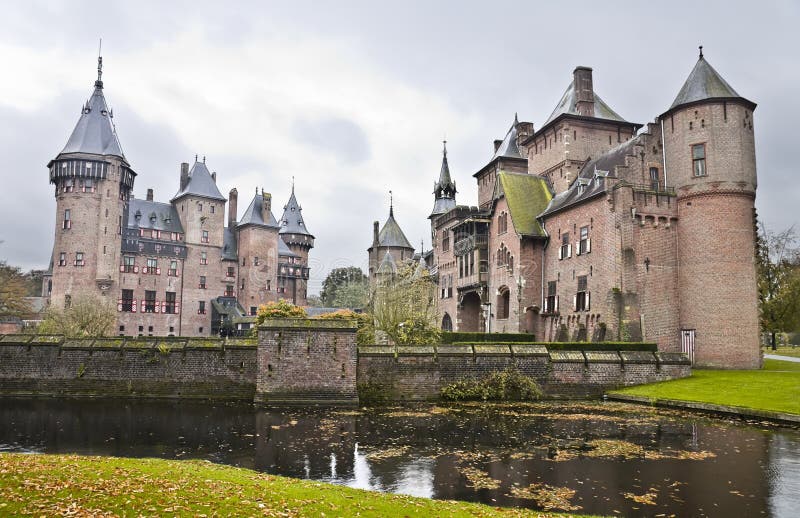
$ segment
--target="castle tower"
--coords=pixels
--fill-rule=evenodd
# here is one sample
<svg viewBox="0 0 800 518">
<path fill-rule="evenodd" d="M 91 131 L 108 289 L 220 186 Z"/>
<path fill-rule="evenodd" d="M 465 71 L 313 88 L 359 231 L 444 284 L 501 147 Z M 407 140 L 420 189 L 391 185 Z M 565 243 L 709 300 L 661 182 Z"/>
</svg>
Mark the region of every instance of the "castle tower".
<svg viewBox="0 0 800 518">
<path fill-rule="evenodd" d="M 435 200 L 433 209 L 429 217 L 430 220 L 435 216 L 446 213 L 457 205 L 455 199 L 457 191 L 455 182 L 451 178 L 447 157 L 446 140 L 443 143 L 443 155 L 439 178 L 435 184 L 433 193 Z"/>
<path fill-rule="evenodd" d="M 701 49 L 699 59 L 669 110 L 659 117 L 663 128 L 666 182 L 676 186 L 678 210 L 678 286 L 682 345 L 685 350 L 694 344 L 694 361 L 698 366 L 737 368 L 758 368 L 760 361 L 756 274 L 755 266 L 754 203 L 757 184 L 753 124 L 754 103 L 738 95 L 704 58 Z"/>
<path fill-rule="evenodd" d="M 102 57 L 98 57 L 98 75 L 91 96 L 81 108 L 80 117 L 64 148 L 48 165 L 50 183 L 55 185 L 56 209 L 57 213 L 53 255 L 53 268 L 51 302 L 57 307 L 68 306 L 74 297 L 82 294 L 108 296 L 116 301 L 121 258 L 122 231 L 127 224 L 127 205 L 136 175 L 125 158 L 113 122 L 113 112 L 109 108 L 104 97 L 102 75 Z"/>
<path fill-rule="evenodd" d="M 307 305 L 307 285 L 310 271 L 308 267 L 308 258 L 310 249 L 314 247 L 314 236 L 308 231 L 302 216 L 302 209 L 295 196 L 294 182 L 293 181 L 290 198 L 284 208 L 280 223 L 279 236 L 294 256 L 286 254 L 282 255 L 287 261 L 279 261 L 279 283 L 285 289 L 284 298 L 291 301 L 295 304 L 303 306 Z"/>
<path fill-rule="evenodd" d="M 402 265 L 405 261 L 413 258 L 414 250 L 394 217 L 393 204 L 391 201 L 390 204 L 389 217 L 380 230 L 378 221 L 373 222 L 373 239 L 372 246 L 368 248 L 369 264 L 369 274 L 370 282 L 375 282 L 380 265 L 385 262 L 386 254 L 390 255 L 395 266 Z"/>
<path fill-rule="evenodd" d="M 237 226 L 237 237 L 239 264 L 238 300 L 248 313 L 252 313 L 252 309 L 264 303 L 284 297 L 279 288 L 277 267 L 279 260 L 279 225 L 271 211 L 271 194 L 257 190 Z"/>
</svg>

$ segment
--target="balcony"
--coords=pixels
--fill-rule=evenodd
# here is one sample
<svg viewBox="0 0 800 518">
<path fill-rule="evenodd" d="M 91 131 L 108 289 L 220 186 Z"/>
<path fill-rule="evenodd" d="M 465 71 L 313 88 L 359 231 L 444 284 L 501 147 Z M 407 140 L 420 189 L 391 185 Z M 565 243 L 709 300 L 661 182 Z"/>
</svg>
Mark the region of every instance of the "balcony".
<svg viewBox="0 0 800 518">
<path fill-rule="evenodd" d="M 631 184 L 632 190 L 636 192 L 644 192 L 652 194 L 672 196 L 676 196 L 675 188 L 674 187 L 662 185 L 654 181 L 652 184 Z"/>
<path fill-rule="evenodd" d="M 489 276 L 488 272 L 479 272 L 468 276 L 460 277 L 456 279 L 457 283 L 456 282 L 458 289 L 469 287 L 477 286 L 482 285 L 487 285 Z"/>
<path fill-rule="evenodd" d="M 469 235 L 460 239 L 455 242 L 453 249 L 456 256 L 464 255 L 475 249 L 484 249 L 488 247 L 488 235 L 484 234 L 478 234 L 474 235 Z"/>
</svg>

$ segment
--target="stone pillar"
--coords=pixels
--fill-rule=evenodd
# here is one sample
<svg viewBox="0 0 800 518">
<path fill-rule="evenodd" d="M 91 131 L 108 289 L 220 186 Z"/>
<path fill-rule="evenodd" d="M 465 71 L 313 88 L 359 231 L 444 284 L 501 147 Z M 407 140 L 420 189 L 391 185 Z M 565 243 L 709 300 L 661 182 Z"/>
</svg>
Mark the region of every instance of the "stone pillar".
<svg viewBox="0 0 800 518">
<path fill-rule="evenodd" d="M 255 403 L 266 406 L 335 405 L 358 405 L 356 382 L 357 350 L 356 345 L 356 322 L 345 320 L 292 319 L 268 319 L 259 329 Z"/>
</svg>

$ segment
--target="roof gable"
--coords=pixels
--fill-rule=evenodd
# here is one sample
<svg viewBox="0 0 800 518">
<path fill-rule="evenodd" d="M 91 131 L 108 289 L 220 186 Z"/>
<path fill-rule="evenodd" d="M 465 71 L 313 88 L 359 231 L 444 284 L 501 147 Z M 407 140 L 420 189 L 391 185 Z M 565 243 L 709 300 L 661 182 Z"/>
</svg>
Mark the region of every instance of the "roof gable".
<svg viewBox="0 0 800 518">
<path fill-rule="evenodd" d="M 393 247 L 413 249 L 413 248 L 400 227 L 394 218 L 393 209 L 390 208 L 390 215 L 386 222 L 380 230 L 378 238 L 378 246 L 385 247 Z"/>
</svg>

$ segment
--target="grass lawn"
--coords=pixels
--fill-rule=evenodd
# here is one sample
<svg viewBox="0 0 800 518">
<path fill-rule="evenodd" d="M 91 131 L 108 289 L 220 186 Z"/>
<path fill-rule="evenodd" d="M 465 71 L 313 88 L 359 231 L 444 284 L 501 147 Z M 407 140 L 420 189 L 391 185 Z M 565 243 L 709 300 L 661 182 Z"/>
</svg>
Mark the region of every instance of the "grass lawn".
<svg viewBox="0 0 800 518">
<path fill-rule="evenodd" d="M 690 378 L 624 388 L 610 393 L 642 396 L 657 399 L 669 399 L 708 403 L 787 413 L 800 414 L 800 364 L 774 360 L 765 360 L 765 369 L 756 371 L 694 370 Z"/>
<path fill-rule="evenodd" d="M 766 354 L 774 354 L 786 356 L 796 357 L 800 358 L 800 346 L 794 346 L 796 347 L 788 346 L 783 347 L 779 347 L 774 351 L 769 347 L 763 348 L 763 352 Z"/>
<path fill-rule="evenodd" d="M 329 484 L 268 475 L 244 469 L 213 464 L 203 461 L 179 461 L 62 455 L 39 455 L 0 453 L 0 516 L 34 515 L 39 516 L 65 515 L 76 516 L 123 515 L 266 516 L 563 516 L 519 509 L 495 508 L 478 504 L 449 501 L 440 501 L 359 490 Z"/>
</svg>

